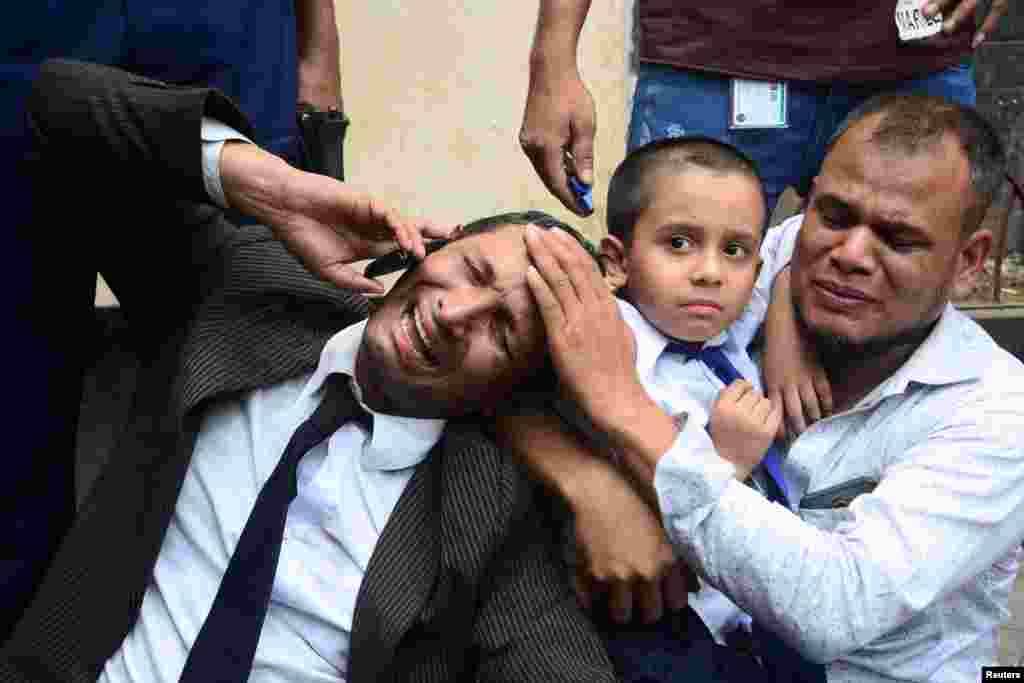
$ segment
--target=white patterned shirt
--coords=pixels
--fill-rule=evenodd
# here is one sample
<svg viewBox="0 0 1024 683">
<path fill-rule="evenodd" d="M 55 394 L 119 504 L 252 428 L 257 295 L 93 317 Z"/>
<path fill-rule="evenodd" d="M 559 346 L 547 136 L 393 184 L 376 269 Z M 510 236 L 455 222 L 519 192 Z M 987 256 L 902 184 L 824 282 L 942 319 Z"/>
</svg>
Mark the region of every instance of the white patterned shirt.
<svg viewBox="0 0 1024 683">
<path fill-rule="evenodd" d="M 982 666 L 997 664 L 997 629 L 1009 618 L 1008 601 L 1017 573 L 1024 530 L 1024 366 L 967 317 L 948 305 L 931 334 L 901 368 L 851 409 L 815 423 L 792 443 L 784 467 L 791 491 L 800 501 L 799 516 L 771 503 L 733 478 L 733 466 L 718 456 L 701 424 L 687 424 L 656 468 L 655 484 L 665 524 L 678 551 L 743 609 L 812 660 L 826 663 L 829 682 L 902 680 L 974 683 L 980 679 Z M 798 216 L 769 233 L 763 254 L 789 261 L 802 217 Z"/>
</svg>

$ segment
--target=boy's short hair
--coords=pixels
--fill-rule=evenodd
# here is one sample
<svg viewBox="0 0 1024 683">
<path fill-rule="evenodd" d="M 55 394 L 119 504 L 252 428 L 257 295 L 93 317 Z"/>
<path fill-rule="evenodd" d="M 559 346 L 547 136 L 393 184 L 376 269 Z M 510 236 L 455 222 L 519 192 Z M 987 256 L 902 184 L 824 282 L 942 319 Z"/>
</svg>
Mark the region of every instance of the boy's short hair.
<svg viewBox="0 0 1024 683">
<path fill-rule="evenodd" d="M 668 167 L 683 173 L 691 166 L 719 174 L 736 174 L 750 178 L 758 188 L 762 204 L 766 204 L 763 186 L 755 162 L 733 146 L 710 137 L 696 135 L 665 138 L 650 142 L 631 151 L 615 170 L 609 185 L 607 204 L 607 231 L 629 247 L 635 224 L 641 213 L 650 203 L 650 179 L 654 173 Z"/>
</svg>

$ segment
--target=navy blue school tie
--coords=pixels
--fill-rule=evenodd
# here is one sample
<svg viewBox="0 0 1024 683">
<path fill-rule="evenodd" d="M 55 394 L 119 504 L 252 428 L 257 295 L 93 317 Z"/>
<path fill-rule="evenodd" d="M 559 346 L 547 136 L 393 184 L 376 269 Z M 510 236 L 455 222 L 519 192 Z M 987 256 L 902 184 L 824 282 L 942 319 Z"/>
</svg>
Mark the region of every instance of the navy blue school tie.
<svg viewBox="0 0 1024 683">
<path fill-rule="evenodd" d="M 699 360 L 709 367 L 726 386 L 743 377 L 727 357 L 719 346 L 706 346 L 699 342 L 671 341 L 666 348 L 666 352 L 683 354 L 688 360 Z M 788 490 L 781 469 L 782 458 L 777 447 L 773 443 L 767 450 L 761 464 L 765 473 L 765 495 L 769 500 L 779 503 L 788 508 Z"/>
<path fill-rule="evenodd" d="M 297 495 L 297 467 L 302 457 L 349 421 L 358 420 L 365 426 L 372 417 L 363 410 L 353 395 L 348 375 L 331 374 L 325 382 L 324 398 L 311 417 L 294 432 L 279 462 L 259 493 L 221 582 L 211 609 L 190 651 L 179 683 L 239 683 L 249 679 L 253 660 L 268 607 L 280 552 L 288 507 Z"/>
</svg>

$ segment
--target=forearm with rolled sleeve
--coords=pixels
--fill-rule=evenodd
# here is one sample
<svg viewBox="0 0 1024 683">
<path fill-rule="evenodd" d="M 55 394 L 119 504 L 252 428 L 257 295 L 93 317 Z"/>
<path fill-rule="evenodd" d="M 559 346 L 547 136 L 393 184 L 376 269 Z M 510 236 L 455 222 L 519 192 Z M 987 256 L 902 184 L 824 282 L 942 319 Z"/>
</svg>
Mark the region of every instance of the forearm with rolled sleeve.
<svg viewBox="0 0 1024 683">
<path fill-rule="evenodd" d="M 682 436 L 657 465 L 654 482 L 665 527 L 675 547 L 697 570 L 760 624 L 775 633 L 813 661 L 826 662 L 848 657 L 928 610 L 940 610 L 956 601 L 956 620 L 968 620 L 1000 608 L 954 595 L 959 591 L 985 592 L 983 575 L 1014 552 L 1024 534 L 1024 458 L 1019 443 L 1024 430 L 1023 392 L 1008 381 L 1001 384 L 958 384 L 921 389 L 904 399 L 892 395 L 885 411 L 866 409 L 839 416 L 851 437 L 842 443 L 846 458 L 859 458 L 865 472 L 881 472 L 879 485 L 850 503 L 847 517 L 828 530 L 813 525 L 730 477 L 731 468 L 718 457 L 709 440 Z M 828 468 L 832 452 L 814 453 L 814 461 Z"/>
<path fill-rule="evenodd" d="M 655 474 L 655 487 L 663 520 L 673 545 L 693 568 L 757 621 L 799 648 L 805 655 L 825 661 L 835 654 L 828 642 L 817 635 L 817 624 L 792 619 L 780 624 L 798 601 L 815 602 L 822 581 L 815 581 L 814 574 L 826 560 L 814 559 L 826 545 L 823 533 L 804 523 L 790 511 L 766 499 L 756 491 L 734 479 L 732 466 L 719 457 L 709 439 L 704 443 L 694 437 L 684 442 L 682 433 L 676 444 L 660 461 Z M 815 610 L 801 608 L 800 615 Z"/>
</svg>

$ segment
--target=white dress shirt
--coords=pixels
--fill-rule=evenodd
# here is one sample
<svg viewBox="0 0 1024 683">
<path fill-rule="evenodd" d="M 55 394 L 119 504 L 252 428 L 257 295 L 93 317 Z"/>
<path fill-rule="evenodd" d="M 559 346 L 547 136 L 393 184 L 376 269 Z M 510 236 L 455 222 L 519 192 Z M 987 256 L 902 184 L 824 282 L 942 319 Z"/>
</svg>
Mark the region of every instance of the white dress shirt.
<svg viewBox="0 0 1024 683">
<path fill-rule="evenodd" d="M 356 423 L 347 424 L 302 458 L 298 472 L 298 494 L 287 515 L 283 544 L 266 620 L 261 633 L 250 680 L 264 683 L 345 681 L 354 608 L 361 582 L 378 538 L 414 470 L 440 438 L 445 421 L 404 418 L 370 412 L 374 418 L 372 438 Z M 330 372 L 353 374 L 355 358 L 365 325 L 363 321 L 336 334 L 325 346 L 315 373 L 214 405 L 204 416 L 191 461 L 136 622 L 118 651 L 106 662 L 100 682 L 173 683 L 178 680 L 189 651 L 213 603 L 218 587 L 259 491 L 275 467 L 295 429 L 312 414 L 322 398 L 322 383 Z"/>
<path fill-rule="evenodd" d="M 664 353 L 671 340 L 629 303 L 618 299 L 620 312 L 633 333 L 637 343 L 636 362 L 639 379 L 650 397 L 670 416 L 686 412 L 689 425 L 706 428 L 713 403 L 724 384 L 708 366 L 698 360 L 688 360 L 679 353 Z M 738 320 L 726 330 L 705 343 L 709 346 L 718 346 L 736 369 L 758 389 L 762 389 L 760 374 L 746 350 L 756 333 L 768 297 L 760 291 Z M 689 604 L 698 614 L 717 642 L 724 644 L 726 634 L 739 627 L 749 628 L 750 618 L 722 593 L 703 581 L 700 590 L 689 595 Z M 771 277 L 764 280 L 770 288 Z"/>
<path fill-rule="evenodd" d="M 1008 619 L 1008 599 L 1016 576 L 1024 530 L 1024 366 L 968 318 L 948 305 L 933 332 L 902 367 L 851 409 L 815 423 L 792 444 L 784 465 L 790 489 L 802 501 L 798 516 L 772 504 L 733 478 L 733 467 L 718 456 L 700 424 L 687 424 L 656 468 L 655 484 L 665 524 L 676 547 L 705 575 L 763 625 L 779 634 L 812 660 L 827 663 L 828 681 L 979 681 L 981 666 L 997 664 L 997 628 Z M 769 233 L 763 255 L 789 261 L 802 216 Z"/>
</svg>

